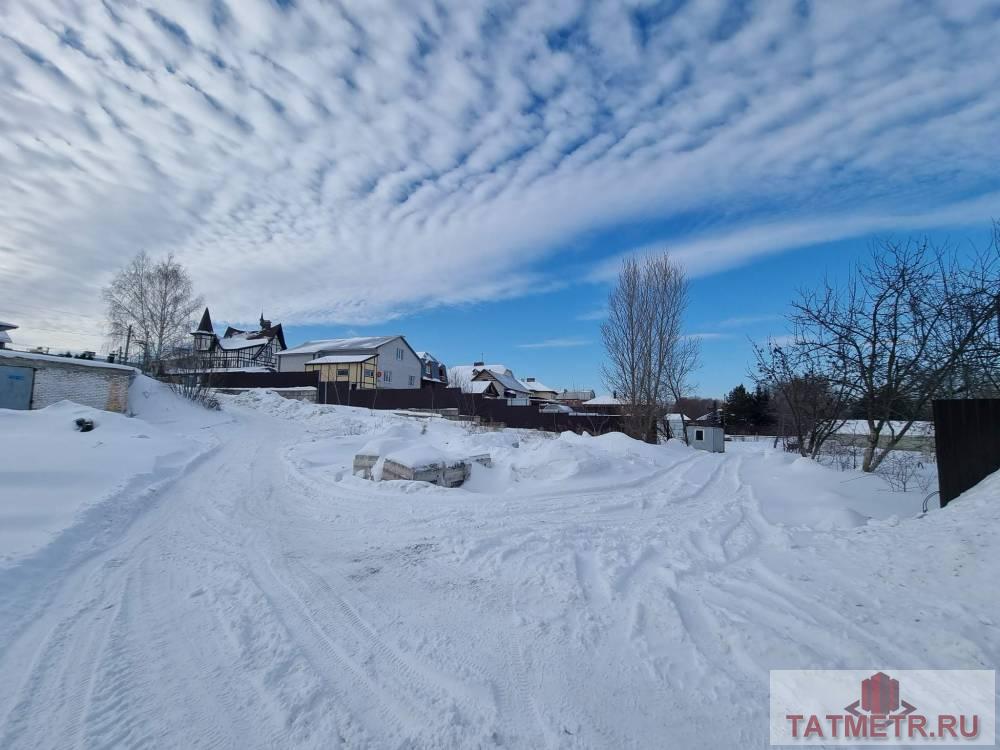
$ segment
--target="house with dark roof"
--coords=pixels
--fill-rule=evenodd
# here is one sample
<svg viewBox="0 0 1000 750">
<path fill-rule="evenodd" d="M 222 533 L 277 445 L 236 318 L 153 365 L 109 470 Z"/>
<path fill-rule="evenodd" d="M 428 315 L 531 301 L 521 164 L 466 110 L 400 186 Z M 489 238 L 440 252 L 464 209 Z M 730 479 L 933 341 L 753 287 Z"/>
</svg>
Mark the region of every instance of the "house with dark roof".
<svg viewBox="0 0 1000 750">
<path fill-rule="evenodd" d="M 420 388 L 424 363 L 402 335 L 358 337 L 309 341 L 279 353 L 279 372 L 296 372 L 319 371 L 321 382 L 347 382 L 352 389 L 401 389 Z"/>
<path fill-rule="evenodd" d="M 472 383 L 485 381 L 494 382 L 496 391 L 504 398 L 530 398 L 531 392 L 521 381 L 516 378 L 511 370 L 502 364 L 487 364 L 483 362 L 475 362 L 472 366 L 463 365 L 452 367 L 449 371 L 449 381 L 453 387 L 461 388 L 466 393 L 474 392 L 472 388 Z"/>
<path fill-rule="evenodd" d="M 221 337 L 216 335 L 209 311 L 206 307 L 197 329 L 191 332 L 194 339 L 194 358 L 198 369 L 217 371 L 276 371 L 278 363 L 278 354 L 287 348 L 281 324 L 274 325 L 261 315 L 258 330 L 246 331 L 229 326 Z"/>
<path fill-rule="evenodd" d="M 444 388 L 448 386 L 448 372 L 446 366 L 430 353 L 421 351 L 416 353 L 420 359 L 423 367 L 421 378 L 422 383 L 422 387 L 439 388 Z"/>
</svg>

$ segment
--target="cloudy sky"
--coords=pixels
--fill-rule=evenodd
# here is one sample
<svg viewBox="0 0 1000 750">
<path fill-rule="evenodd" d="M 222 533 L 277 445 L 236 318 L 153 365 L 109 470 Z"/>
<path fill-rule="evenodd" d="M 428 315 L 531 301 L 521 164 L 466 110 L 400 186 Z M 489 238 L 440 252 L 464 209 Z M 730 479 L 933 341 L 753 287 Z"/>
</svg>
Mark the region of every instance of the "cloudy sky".
<svg viewBox="0 0 1000 750">
<path fill-rule="evenodd" d="M 401 332 L 452 364 L 488 356 L 558 385 L 599 385 L 601 304 L 622 254 L 655 248 L 673 251 L 694 279 L 690 330 L 704 339 L 703 391 L 720 394 L 746 373 L 747 336 L 776 335 L 794 286 L 837 272 L 874 236 L 930 232 L 959 241 L 984 239 L 990 217 L 1000 216 L 1000 63 L 1000 3 L 974 0 L 838 2 L 576 1 L 507 2 L 468 0 L 0 0 L 0 318 L 21 324 L 15 342 L 96 349 L 103 342 L 99 288 L 135 251 L 173 252 L 190 268 L 218 323 L 255 320 L 260 310 L 289 327 L 292 340 L 351 332 Z"/>
</svg>

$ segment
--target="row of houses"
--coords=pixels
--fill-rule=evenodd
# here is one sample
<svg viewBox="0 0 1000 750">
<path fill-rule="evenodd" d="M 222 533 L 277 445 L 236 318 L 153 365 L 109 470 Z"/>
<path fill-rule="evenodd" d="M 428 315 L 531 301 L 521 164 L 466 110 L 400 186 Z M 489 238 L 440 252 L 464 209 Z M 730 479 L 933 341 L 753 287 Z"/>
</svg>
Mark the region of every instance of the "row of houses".
<svg viewBox="0 0 1000 750">
<path fill-rule="evenodd" d="M 377 336 L 314 340 L 289 348 L 281 323 L 275 324 L 261 316 L 255 329 L 245 330 L 229 326 L 220 334 L 215 328 L 208 307 L 191 335 L 191 344 L 162 363 L 166 375 L 229 373 L 316 373 L 318 385 L 331 384 L 341 389 L 370 391 L 377 390 L 459 388 L 462 392 L 505 401 L 510 405 L 539 405 L 544 409 L 574 411 L 595 399 L 594 391 L 559 391 L 532 377 L 519 378 L 505 365 L 480 362 L 449 368 L 428 351 L 416 351 L 403 335 Z M 61 397 L 103 408 L 125 410 L 127 387 L 136 370 L 107 358 L 107 362 L 94 361 L 94 356 L 56 357 L 41 351 L 17 352 L 4 348 L 12 343 L 9 332 L 18 326 L 0 322 L 0 350 L 4 350 L 0 367 L 0 408 L 39 408 Z"/>
<path fill-rule="evenodd" d="M 191 351 L 175 356 L 167 369 L 177 373 L 316 373 L 316 382 L 359 391 L 450 388 L 503 402 L 508 406 L 537 406 L 541 412 L 582 416 L 621 415 L 622 403 L 614 396 L 595 397 L 594 391 L 558 391 L 533 377 L 518 378 L 508 366 L 481 362 L 449 368 L 428 352 L 414 350 L 403 335 L 315 340 L 288 349 L 282 326 L 261 317 L 255 330 L 243 330 L 228 326 L 222 335 L 217 334 L 207 307 L 196 329 L 192 331 Z M 17 352 L 5 348 L 12 342 L 9 333 L 18 326 L 0 321 L 0 408 L 21 409 L 41 408 L 64 398 L 102 409 L 124 412 L 128 407 L 128 388 L 137 371 L 124 364 L 94 361 L 93 357 L 59 357 L 37 352 Z M 721 451 L 721 431 L 694 421 L 688 439 L 697 447 Z M 686 417 L 667 415 L 672 438 L 683 437 Z"/>
<path fill-rule="evenodd" d="M 192 332 L 194 361 L 186 368 L 206 372 L 317 372 L 320 383 L 341 383 L 353 390 L 459 387 L 465 392 L 506 399 L 512 403 L 538 401 L 562 402 L 575 407 L 595 397 L 594 391 L 557 391 L 533 377 L 519 378 L 506 366 L 481 362 L 449 368 L 429 352 L 415 350 L 403 335 L 356 337 L 307 341 L 292 348 L 287 347 L 281 324 L 275 325 L 261 315 L 257 329 L 250 331 L 227 327 L 221 336 L 216 333 L 207 307 L 197 328 Z"/>
</svg>

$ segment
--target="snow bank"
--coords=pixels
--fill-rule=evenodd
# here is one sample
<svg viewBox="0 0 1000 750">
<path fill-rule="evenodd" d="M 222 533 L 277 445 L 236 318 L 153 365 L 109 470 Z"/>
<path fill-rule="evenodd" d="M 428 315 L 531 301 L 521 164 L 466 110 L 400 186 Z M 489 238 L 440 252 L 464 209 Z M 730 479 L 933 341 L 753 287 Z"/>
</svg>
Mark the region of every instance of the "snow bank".
<svg viewBox="0 0 1000 750">
<path fill-rule="evenodd" d="M 357 453 L 385 458 L 406 451 L 405 462 L 421 458 L 440 460 L 490 454 L 493 467 L 473 466 L 472 475 L 460 491 L 493 496 L 525 496 L 612 491 L 617 488 L 648 486 L 660 477 L 664 484 L 657 497 L 664 502 L 697 494 L 699 486 L 711 482 L 713 472 L 735 464 L 768 522 L 792 528 L 826 531 L 859 527 L 874 519 L 913 517 L 920 512 L 924 491 L 892 492 L 880 477 L 855 471 L 837 471 L 770 446 L 768 442 L 727 443 L 728 453 L 712 456 L 692 450 L 679 440 L 653 446 L 616 432 L 596 437 L 566 432 L 558 435 L 527 430 L 485 431 L 469 424 L 432 417 L 401 416 L 392 412 L 290 401 L 267 391 L 251 391 L 232 398 L 232 404 L 308 425 L 315 438 L 291 450 L 287 458 L 300 472 L 319 483 L 347 481 L 353 478 L 353 458 Z M 685 466 L 697 457 L 705 468 L 689 472 Z"/>
<path fill-rule="evenodd" d="M 791 527 L 805 527 L 817 530 L 857 527 L 866 524 L 870 518 L 913 517 L 921 512 L 925 491 L 893 492 L 880 476 L 856 471 L 839 471 L 826 467 L 815 461 L 771 447 L 765 442 L 734 443 L 727 443 L 727 451 L 740 457 L 743 461 L 742 472 L 759 502 L 763 514 L 770 522 Z"/>
<path fill-rule="evenodd" d="M 161 384 L 146 377 L 137 377 L 130 390 L 130 404 L 139 417 L 133 418 L 64 401 L 37 411 L 0 411 L 0 568 L 8 567 L 56 542 L 70 529 L 84 521 L 88 511 L 127 492 L 126 502 L 137 501 L 143 490 L 176 474 L 211 445 L 205 437 L 189 435 L 220 416 L 180 399 Z M 94 421 L 94 431 L 78 432 L 74 423 L 78 417 Z"/>
</svg>

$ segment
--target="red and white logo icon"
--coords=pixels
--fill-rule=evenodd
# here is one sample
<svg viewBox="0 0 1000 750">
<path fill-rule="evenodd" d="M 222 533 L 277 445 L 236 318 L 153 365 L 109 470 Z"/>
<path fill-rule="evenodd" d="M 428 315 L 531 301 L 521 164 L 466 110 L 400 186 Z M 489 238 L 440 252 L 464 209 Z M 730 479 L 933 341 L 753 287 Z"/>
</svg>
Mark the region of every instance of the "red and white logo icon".
<svg viewBox="0 0 1000 750">
<path fill-rule="evenodd" d="M 772 745 L 892 744 L 993 745 L 995 732 L 995 673 L 990 670 L 901 670 L 866 672 L 855 670 L 773 670 L 771 674 L 771 705 L 770 724 Z M 853 695 L 855 699 L 845 705 L 844 701 Z"/>
</svg>

